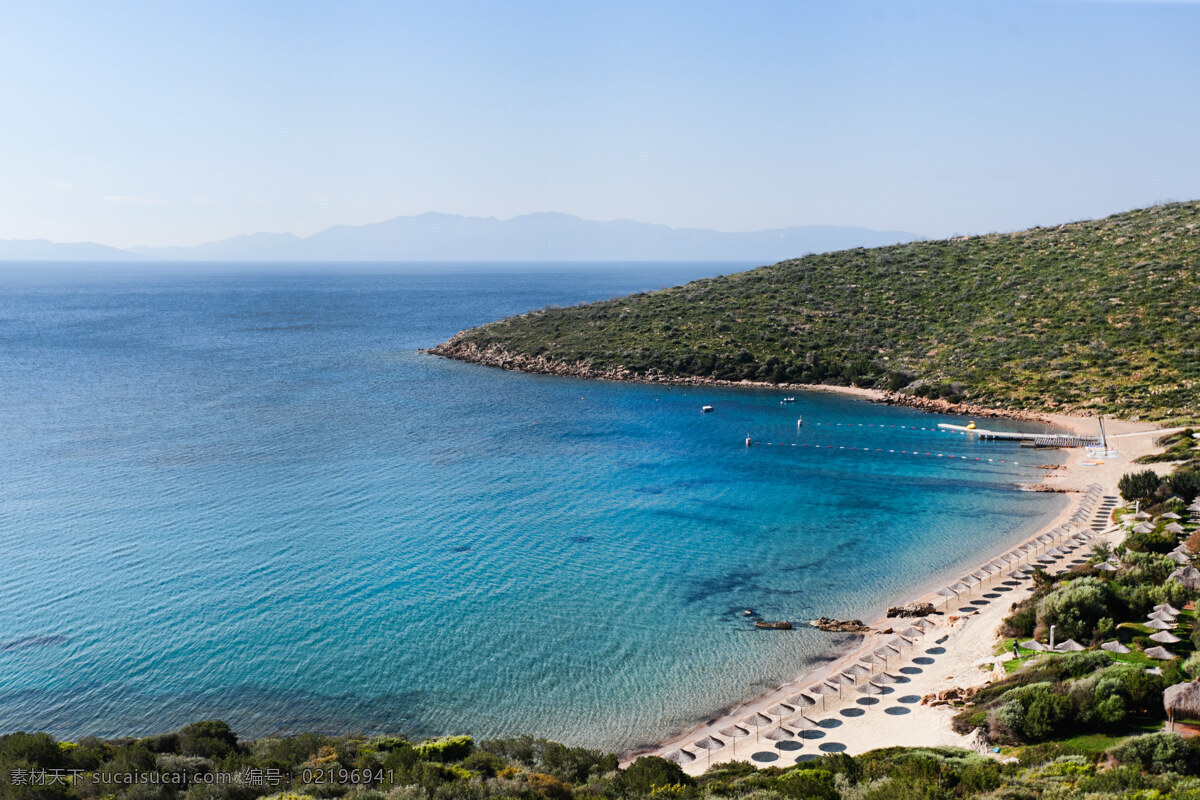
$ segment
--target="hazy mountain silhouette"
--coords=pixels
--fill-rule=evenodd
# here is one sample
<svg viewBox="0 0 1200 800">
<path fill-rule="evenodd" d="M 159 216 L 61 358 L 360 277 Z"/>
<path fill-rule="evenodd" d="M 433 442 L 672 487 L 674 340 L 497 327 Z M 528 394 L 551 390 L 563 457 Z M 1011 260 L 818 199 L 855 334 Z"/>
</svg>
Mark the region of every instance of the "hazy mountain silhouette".
<svg viewBox="0 0 1200 800">
<path fill-rule="evenodd" d="M 29 240 L 0 240 L 0 261 L 128 261 L 141 258 L 127 251 L 94 243 L 56 243 L 43 239 L 31 239 Z"/>
<path fill-rule="evenodd" d="M 303 239 L 287 234 L 255 234 L 191 247 L 133 248 L 133 252 L 147 257 L 176 260 L 303 261 L 491 261 L 746 260 L 771 262 L 808 253 L 905 242 L 923 238 L 913 233 L 838 226 L 806 226 L 742 233 L 729 233 L 699 229 L 681 229 L 627 220 L 597 222 L 557 213 L 530 214 L 506 220 L 428 213 L 359 226 L 336 226 Z"/>
<path fill-rule="evenodd" d="M 135 258 L 149 260 L 266 262 L 325 261 L 566 261 L 746 260 L 768 263 L 812 253 L 907 242 L 923 238 L 914 233 L 839 226 L 801 226 L 770 230 L 730 233 L 704 229 L 677 228 L 628 220 L 597 222 L 559 213 L 536 213 L 505 220 L 430 213 L 358 226 L 336 226 L 302 239 L 291 234 L 257 233 L 194 246 L 135 247 L 125 251 L 94 244 L 55 244 L 45 241 L 0 241 L 0 260 L 114 260 Z"/>
</svg>

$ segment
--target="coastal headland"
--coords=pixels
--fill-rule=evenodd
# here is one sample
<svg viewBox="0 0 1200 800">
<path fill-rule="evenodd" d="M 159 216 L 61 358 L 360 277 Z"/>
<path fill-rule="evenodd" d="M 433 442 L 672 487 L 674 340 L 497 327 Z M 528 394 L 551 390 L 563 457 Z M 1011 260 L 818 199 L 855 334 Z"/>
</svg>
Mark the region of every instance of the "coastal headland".
<svg viewBox="0 0 1200 800">
<path fill-rule="evenodd" d="M 784 387 L 811 384 L 872 387 L 894 393 L 891 402 L 915 405 L 942 401 L 980 416 L 995 408 L 1035 414 L 1046 411 L 1158 420 L 1194 417 L 1200 412 L 1199 310 L 1200 202 L 1154 206 L 1104 218 L 1012 232 L 812 255 L 669 288 L 568 307 L 546 307 L 462 331 L 431 351 L 451 358 L 510 369 L 587 378 Z"/>
</svg>

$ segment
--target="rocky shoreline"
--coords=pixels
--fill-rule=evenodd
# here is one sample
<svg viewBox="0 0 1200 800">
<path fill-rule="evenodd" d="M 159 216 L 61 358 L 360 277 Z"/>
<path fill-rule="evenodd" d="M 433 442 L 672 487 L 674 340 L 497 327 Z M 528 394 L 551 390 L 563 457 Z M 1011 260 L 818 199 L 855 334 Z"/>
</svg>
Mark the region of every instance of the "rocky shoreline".
<svg viewBox="0 0 1200 800">
<path fill-rule="evenodd" d="M 770 389 L 784 391 L 822 390 L 835 391 L 847 389 L 834 385 L 777 384 L 759 381 L 734 381 L 695 376 L 668 376 L 655 370 L 642 373 L 619 367 L 600 369 L 582 361 L 572 364 L 522 353 L 515 353 L 499 347 L 479 348 L 475 343 L 456 337 L 423 352 L 464 362 L 514 371 L 583 379 L 641 383 L 660 383 L 675 386 L 702 386 Z M 1020 409 L 1000 409 L 969 403 L 953 403 L 940 398 L 925 398 L 886 390 L 859 390 L 867 401 L 912 408 L 927 412 L 979 417 L 998 417 L 1046 423 L 1048 417 L 1038 412 Z"/>
</svg>

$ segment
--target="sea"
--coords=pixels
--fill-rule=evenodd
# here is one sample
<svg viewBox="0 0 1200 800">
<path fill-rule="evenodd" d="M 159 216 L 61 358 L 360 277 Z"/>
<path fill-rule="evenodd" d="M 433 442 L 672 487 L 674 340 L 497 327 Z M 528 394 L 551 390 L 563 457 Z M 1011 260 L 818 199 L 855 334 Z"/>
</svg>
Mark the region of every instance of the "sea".
<svg viewBox="0 0 1200 800">
<path fill-rule="evenodd" d="M 447 360 L 422 352 L 464 328 L 548 305 L 568 305 L 666 286 L 751 266 L 702 264 L 309 265 L 207 269 L 201 265 L 0 276 L 0 732 L 43 730 L 60 737 L 147 735 L 203 719 L 224 719 L 244 738 L 309 731 L 500 737 L 524 734 L 613 751 L 661 741 L 816 666 L 853 640 L 804 625 L 818 615 L 869 620 L 1033 532 L 1066 506 L 1062 496 L 1024 491 L 1056 457 L 939 430 L 936 423 L 967 421 L 833 394 L 595 382 L 510 372 Z M 797 623 L 792 631 L 756 630 L 758 619 Z M 1002 429 L 1041 429 L 1032 423 L 987 421 Z"/>
</svg>

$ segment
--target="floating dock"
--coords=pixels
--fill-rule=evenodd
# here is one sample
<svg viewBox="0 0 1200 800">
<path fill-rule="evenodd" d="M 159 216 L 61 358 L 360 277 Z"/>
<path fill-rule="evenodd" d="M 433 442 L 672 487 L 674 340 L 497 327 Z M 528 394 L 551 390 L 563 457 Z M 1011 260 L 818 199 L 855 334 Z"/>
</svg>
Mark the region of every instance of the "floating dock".
<svg viewBox="0 0 1200 800">
<path fill-rule="evenodd" d="M 973 427 L 943 423 L 939 423 L 938 428 L 944 430 L 977 436 L 983 439 L 1018 441 L 1024 446 L 1059 448 L 1072 447 L 1091 447 L 1098 446 L 1100 442 L 1099 437 L 1090 437 L 1067 434 L 1046 434 L 994 431 Z"/>
</svg>

